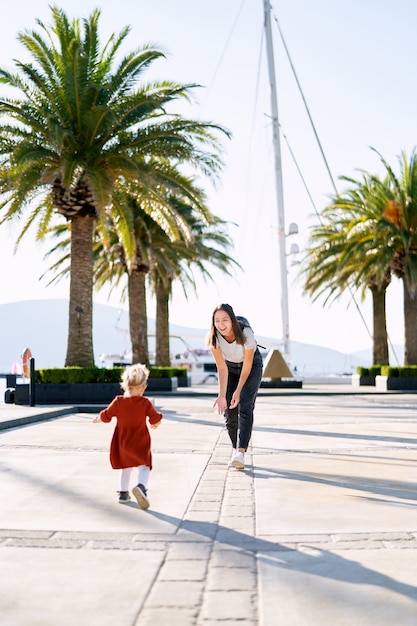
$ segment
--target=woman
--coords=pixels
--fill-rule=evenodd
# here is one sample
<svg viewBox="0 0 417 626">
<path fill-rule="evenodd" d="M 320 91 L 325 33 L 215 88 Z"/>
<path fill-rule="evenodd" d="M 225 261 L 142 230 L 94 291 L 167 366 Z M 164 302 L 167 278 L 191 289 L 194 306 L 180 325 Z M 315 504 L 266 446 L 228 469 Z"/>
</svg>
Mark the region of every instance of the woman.
<svg viewBox="0 0 417 626">
<path fill-rule="evenodd" d="M 262 376 L 263 362 L 252 329 L 245 323 L 242 328 L 230 304 L 220 304 L 215 309 L 212 316 L 212 323 L 208 339 L 208 343 L 216 363 L 219 382 L 219 394 L 214 403 L 218 410 L 219 414 L 224 414 L 226 427 L 232 444 L 233 450 L 229 465 L 239 469 L 244 469 L 244 454 L 248 447 L 252 432 L 254 407 Z"/>
</svg>

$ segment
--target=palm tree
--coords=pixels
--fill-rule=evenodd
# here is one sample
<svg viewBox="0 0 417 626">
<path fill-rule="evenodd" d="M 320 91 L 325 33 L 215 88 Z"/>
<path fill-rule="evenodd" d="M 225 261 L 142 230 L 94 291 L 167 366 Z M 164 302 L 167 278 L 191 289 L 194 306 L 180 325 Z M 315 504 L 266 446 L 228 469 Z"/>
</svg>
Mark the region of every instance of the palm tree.
<svg viewBox="0 0 417 626">
<path fill-rule="evenodd" d="M 397 176 L 390 166 L 380 154 L 381 158 L 387 173 L 386 181 L 375 180 L 380 186 L 380 193 L 385 199 L 383 214 L 377 228 L 377 236 L 381 243 L 382 252 L 390 261 L 390 268 L 393 274 L 402 280 L 404 299 L 403 307 L 404 313 L 404 365 L 417 365 L 417 154 L 414 148 L 409 159 L 404 151 L 399 158 L 400 171 Z"/>
<path fill-rule="evenodd" d="M 194 258 L 198 258 L 201 271 L 209 276 L 201 261 L 206 258 L 228 273 L 228 267 L 237 263 L 217 247 L 213 247 L 213 242 L 226 248 L 230 246 L 230 239 L 221 227 L 225 223 L 210 213 L 206 207 L 204 193 L 189 180 L 189 198 L 179 201 L 171 191 L 168 195 L 166 206 L 151 201 L 148 196 L 133 195 L 134 187 L 116 186 L 113 196 L 114 203 L 107 216 L 112 225 L 103 228 L 101 222 L 97 223 L 94 247 L 94 276 L 96 289 L 111 285 L 112 289 L 122 285 L 122 299 L 127 297 L 129 304 L 129 322 L 133 356 L 134 361 L 149 363 L 145 280 L 149 271 L 154 282 L 156 274 L 161 277 L 155 290 L 157 297 L 157 365 L 170 365 L 168 311 L 161 322 L 161 294 L 164 290 L 167 272 L 171 273 L 167 295 L 163 302 L 167 308 L 173 279 L 179 275 L 182 280 L 186 274 L 189 282 L 195 286 L 188 262 Z M 65 229 L 61 224 L 51 230 L 50 235 L 58 241 L 50 250 L 46 258 L 58 253 L 59 259 L 49 268 L 53 275 L 50 283 L 60 280 L 69 270 L 69 240 Z M 161 327 L 167 324 L 166 337 L 162 337 Z M 181 261 L 187 257 L 187 263 L 181 268 Z M 168 355 L 161 359 L 161 350 Z"/>
<path fill-rule="evenodd" d="M 383 199 L 373 178 L 365 174 L 360 181 L 345 177 L 342 178 L 353 186 L 342 194 L 334 196 L 330 205 L 324 209 L 321 224 L 312 228 L 311 245 L 307 252 L 307 263 L 304 270 L 306 280 L 304 288 L 306 293 L 317 297 L 327 292 L 325 303 L 337 298 L 348 289 L 352 293 L 358 290 L 363 300 L 367 290 L 371 291 L 373 310 L 373 364 L 389 364 L 388 338 L 386 322 L 386 291 L 391 281 L 391 273 L 389 267 L 389 260 L 382 255 L 376 239 L 376 230 L 382 215 Z"/>
<path fill-rule="evenodd" d="M 146 277 L 150 277 L 156 299 L 156 365 L 170 366 L 169 315 L 169 303 L 173 280 L 180 280 L 186 294 L 186 284 L 196 288 L 192 270 L 193 266 L 198 269 L 205 279 L 212 279 L 206 264 L 211 263 L 226 273 L 230 273 L 230 267 L 239 265 L 225 252 L 230 246 L 230 239 L 224 229 L 224 221 L 210 213 L 205 202 L 205 193 L 189 179 L 187 196 L 166 192 L 165 203 L 162 207 L 139 194 L 135 195 L 133 189 L 120 188 L 114 196 L 115 201 L 111 213 L 114 226 L 106 231 L 112 233 L 112 238 L 103 246 L 103 238 L 99 235 L 96 246 L 95 285 L 99 289 L 110 282 L 118 286 L 127 275 L 129 311 L 129 322 L 133 361 L 149 362 L 146 305 Z"/>
<path fill-rule="evenodd" d="M 190 226 L 193 236 L 192 243 L 180 239 L 167 245 L 157 246 L 154 250 L 154 263 L 150 275 L 156 299 L 156 346 L 155 365 L 170 366 L 169 315 L 169 301 L 172 295 L 172 287 L 175 280 L 180 282 L 187 298 L 187 288 L 191 287 L 197 294 L 197 285 L 194 275 L 196 269 L 204 280 L 214 280 L 207 266 L 212 265 L 227 275 L 231 275 L 231 267 L 240 268 L 239 264 L 231 257 L 228 251 L 231 246 L 231 240 L 225 229 L 226 222 L 214 215 L 207 215 L 208 219 L 202 220 L 195 212 L 191 212 L 189 205 L 175 203 L 178 210 Z"/>
<path fill-rule="evenodd" d="M 142 74 L 153 62 L 164 54 L 150 45 L 128 54 L 115 66 L 120 48 L 129 31 L 127 27 L 119 34 L 111 36 L 104 47 L 100 46 L 98 26 L 100 11 L 94 11 L 88 19 L 70 21 L 63 11 L 55 6 L 52 10 L 53 24 L 49 28 L 38 20 L 39 31 L 27 31 L 19 34 L 20 41 L 33 58 L 33 63 L 16 62 L 16 73 L 0 69 L 0 82 L 18 91 L 20 97 L 0 100 L 0 153 L 1 157 L 0 180 L 0 224 L 29 213 L 17 243 L 33 223 L 37 223 L 37 237 L 42 238 L 54 222 L 56 212 L 66 219 L 71 236 L 68 344 L 65 365 L 89 366 L 94 363 L 92 334 L 93 240 L 96 221 L 107 224 L 106 211 L 112 204 L 115 182 L 135 181 L 147 192 L 157 195 L 160 184 L 180 186 L 180 180 L 171 177 L 183 163 L 213 177 L 221 168 L 220 149 L 217 132 L 228 133 L 217 125 L 189 120 L 167 112 L 168 105 L 179 98 L 189 98 L 194 85 L 183 85 L 167 81 L 137 84 Z"/>
<path fill-rule="evenodd" d="M 188 221 L 178 209 L 184 202 L 191 212 L 207 222 L 210 214 L 206 206 L 204 194 L 190 178 L 182 177 L 181 193 L 176 192 L 173 184 L 169 189 L 159 186 L 157 197 L 143 191 L 137 184 L 118 186 L 113 196 L 113 203 L 111 211 L 112 228 L 107 230 L 116 235 L 116 247 L 114 240 L 110 245 L 110 250 L 119 254 L 119 268 L 127 272 L 128 282 L 129 320 L 133 362 L 149 362 L 146 301 L 146 278 L 155 263 L 155 258 L 167 255 L 170 248 L 180 241 L 188 246 L 193 243 L 193 232 Z M 95 282 L 101 287 L 106 276 L 105 269 L 100 281 Z M 106 261 L 102 258 L 102 268 L 105 268 Z"/>
<path fill-rule="evenodd" d="M 357 284 L 365 284 L 370 286 L 374 299 L 374 307 L 377 306 L 375 298 L 379 296 L 379 315 L 374 310 L 374 322 L 379 325 L 380 334 L 374 332 L 374 338 L 385 341 L 386 330 L 382 333 L 382 323 L 385 329 L 385 289 L 389 285 L 391 273 L 403 281 L 404 293 L 404 325 L 405 365 L 417 364 L 417 155 L 414 149 L 409 159 L 403 151 L 399 159 L 400 173 L 397 175 L 383 157 L 379 155 L 386 170 L 385 179 L 365 172 L 361 181 L 343 177 L 354 186 L 342 196 L 336 196 L 325 212 L 332 220 L 333 228 L 342 232 L 341 251 L 340 257 L 333 266 L 333 285 L 341 280 L 341 275 L 336 274 L 347 267 L 356 265 L 355 278 Z M 311 272 L 315 270 L 314 260 L 310 260 L 310 267 L 306 272 Z M 314 289 L 314 280 L 318 280 L 314 278 L 307 290 Z M 341 217 L 344 210 L 348 216 Z M 320 233 L 317 237 L 320 243 Z M 380 290 L 384 292 L 383 299 Z"/>
</svg>

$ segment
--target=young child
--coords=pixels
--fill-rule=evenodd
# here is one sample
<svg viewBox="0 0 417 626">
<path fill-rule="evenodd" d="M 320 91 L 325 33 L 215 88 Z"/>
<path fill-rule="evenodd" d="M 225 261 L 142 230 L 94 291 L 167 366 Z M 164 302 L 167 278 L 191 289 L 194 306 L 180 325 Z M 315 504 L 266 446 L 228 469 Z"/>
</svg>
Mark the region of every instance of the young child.
<svg viewBox="0 0 417 626">
<path fill-rule="evenodd" d="M 144 509 L 148 508 L 150 503 L 147 496 L 147 486 L 152 465 L 151 440 L 148 425 L 152 428 L 157 428 L 162 420 L 163 415 L 157 411 L 149 399 L 143 397 L 147 384 L 149 372 L 145 365 L 135 363 L 123 372 L 121 385 L 125 395 L 119 395 L 114 398 L 111 403 L 94 418 L 93 423 L 110 422 L 113 417 L 117 417 L 117 423 L 114 430 L 110 448 L 110 462 L 113 469 L 121 469 L 120 480 L 119 502 L 124 503 L 130 500 L 129 487 L 132 470 L 137 469 L 137 484 L 132 491 L 140 507 Z"/>
</svg>

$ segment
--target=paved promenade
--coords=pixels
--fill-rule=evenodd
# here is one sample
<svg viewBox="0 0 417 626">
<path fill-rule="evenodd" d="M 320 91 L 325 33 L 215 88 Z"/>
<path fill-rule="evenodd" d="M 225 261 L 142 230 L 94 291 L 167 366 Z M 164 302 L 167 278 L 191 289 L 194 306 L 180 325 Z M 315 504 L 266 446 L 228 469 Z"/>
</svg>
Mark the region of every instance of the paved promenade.
<svg viewBox="0 0 417 626">
<path fill-rule="evenodd" d="M 133 500 L 127 504 L 117 503 L 118 475 L 109 465 L 108 450 L 114 424 L 93 424 L 90 407 L 21 407 L 0 403 L 0 544 L 1 579 L 0 592 L 0 621 L 7 626 L 333 626 L 417 626 L 417 395 L 401 393 L 347 393 L 347 387 L 286 393 L 259 393 L 254 429 L 245 472 L 226 468 L 231 449 L 222 419 L 213 410 L 210 388 L 185 395 L 171 394 L 155 397 L 155 406 L 165 414 L 162 425 L 152 432 L 154 467 L 149 485 L 150 508 L 144 512 Z"/>
</svg>

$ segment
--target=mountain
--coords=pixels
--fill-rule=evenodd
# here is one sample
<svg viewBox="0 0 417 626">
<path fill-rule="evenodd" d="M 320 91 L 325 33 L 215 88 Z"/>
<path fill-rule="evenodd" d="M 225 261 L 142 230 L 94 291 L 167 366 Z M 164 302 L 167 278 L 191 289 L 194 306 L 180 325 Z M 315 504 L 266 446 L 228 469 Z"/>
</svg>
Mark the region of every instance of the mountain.
<svg viewBox="0 0 417 626">
<path fill-rule="evenodd" d="M 21 356 L 25 348 L 29 348 L 35 360 L 36 368 L 63 367 L 66 354 L 68 326 L 68 301 L 64 299 L 56 300 L 43 300 L 23 301 L 0 305 L 0 372 L 7 373 L 12 371 L 13 363 L 21 364 Z M 300 375 L 312 374 L 350 373 L 359 365 L 370 366 L 372 358 L 371 350 L 349 355 L 323 347 L 291 341 L 292 364 Z M 130 342 L 127 330 L 128 326 L 128 314 L 126 310 L 94 303 L 93 316 L 93 337 L 96 365 L 103 365 L 100 357 L 103 353 L 122 354 L 130 350 Z M 194 329 L 171 324 L 171 352 L 183 352 L 187 345 L 193 348 L 203 348 L 207 329 Z M 274 347 L 279 348 L 279 340 L 257 336 L 258 342 L 268 348 Z M 149 318 L 149 334 L 155 333 L 155 320 Z M 149 349 L 152 354 L 154 347 L 154 338 L 149 338 Z"/>
</svg>

